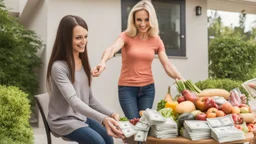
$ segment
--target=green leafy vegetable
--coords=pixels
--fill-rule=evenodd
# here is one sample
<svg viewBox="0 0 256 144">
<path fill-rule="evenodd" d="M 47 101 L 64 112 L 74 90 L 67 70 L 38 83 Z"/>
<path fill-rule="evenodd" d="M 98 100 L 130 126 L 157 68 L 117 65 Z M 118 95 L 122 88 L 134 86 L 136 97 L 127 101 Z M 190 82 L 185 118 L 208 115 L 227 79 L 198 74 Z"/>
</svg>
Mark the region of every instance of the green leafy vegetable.
<svg viewBox="0 0 256 144">
<path fill-rule="evenodd" d="M 166 118 L 173 118 L 174 116 L 172 108 L 164 108 L 160 110 L 159 109 L 159 113 L 160 113 Z"/>
<path fill-rule="evenodd" d="M 120 121 L 129 121 L 128 118 L 124 117 L 122 117 L 121 116 Z"/>
<path fill-rule="evenodd" d="M 158 102 L 157 107 L 157 111 L 161 110 L 161 109 L 165 108 L 166 101 L 164 100 L 160 100 L 162 101 Z"/>
</svg>

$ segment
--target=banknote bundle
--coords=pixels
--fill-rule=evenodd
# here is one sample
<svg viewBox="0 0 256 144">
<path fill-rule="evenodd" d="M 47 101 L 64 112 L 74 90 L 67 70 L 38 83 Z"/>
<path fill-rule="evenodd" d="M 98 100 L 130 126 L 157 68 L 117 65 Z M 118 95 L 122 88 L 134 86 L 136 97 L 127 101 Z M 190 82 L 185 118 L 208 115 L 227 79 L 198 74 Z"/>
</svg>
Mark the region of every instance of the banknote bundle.
<svg viewBox="0 0 256 144">
<path fill-rule="evenodd" d="M 211 129 L 211 137 L 220 143 L 234 141 L 239 140 L 243 140 L 245 139 L 244 132 L 243 132 L 235 127 L 234 124 L 231 114 L 222 117 L 212 118 L 207 118 L 207 121 Z"/>
<path fill-rule="evenodd" d="M 148 132 L 150 128 L 150 125 L 148 121 L 145 117 L 145 114 L 143 114 L 140 119 L 139 122 L 136 123 L 135 128 L 138 132 L 135 134 L 134 141 L 137 141 L 142 142 L 147 140 Z"/>
<path fill-rule="evenodd" d="M 121 130 L 124 134 L 126 138 L 128 138 L 132 136 L 137 133 L 137 132 L 132 124 L 128 121 L 119 121 L 119 126 Z"/>
<path fill-rule="evenodd" d="M 134 127 L 129 121 L 122 122 L 121 120 L 119 123 L 120 127 L 126 138 L 128 138 L 134 135 L 134 141 L 137 141 L 142 142 L 147 140 L 147 138 L 148 134 L 149 134 L 157 138 L 168 138 L 177 137 L 178 133 L 178 129 L 177 124 L 172 118 L 164 118 L 160 113 L 155 110 L 151 109 L 146 109 L 145 111 L 138 122 L 137 122 Z"/>
<path fill-rule="evenodd" d="M 148 121 L 151 126 L 149 133 L 149 135 L 153 136 L 157 138 L 163 139 L 166 138 L 170 138 L 177 137 L 178 133 L 178 129 L 177 124 L 172 118 L 164 118 L 160 113 L 155 110 L 149 109 L 147 109 L 145 113 L 144 112 L 145 117 Z"/>
<path fill-rule="evenodd" d="M 150 130 L 149 135 L 153 136 L 157 138 L 163 139 L 168 138 L 172 138 L 177 137 L 178 133 L 178 129 L 177 124 L 172 118 L 166 118 L 166 121 L 161 123 L 158 123 L 154 125 L 152 125 Z"/>
<path fill-rule="evenodd" d="M 208 124 L 207 121 L 195 120 L 185 120 L 183 125 L 185 126 L 183 128 L 182 126 L 182 131 L 181 135 L 186 138 L 193 140 L 191 141 L 198 140 L 199 140 L 211 138 L 211 129 Z"/>
</svg>

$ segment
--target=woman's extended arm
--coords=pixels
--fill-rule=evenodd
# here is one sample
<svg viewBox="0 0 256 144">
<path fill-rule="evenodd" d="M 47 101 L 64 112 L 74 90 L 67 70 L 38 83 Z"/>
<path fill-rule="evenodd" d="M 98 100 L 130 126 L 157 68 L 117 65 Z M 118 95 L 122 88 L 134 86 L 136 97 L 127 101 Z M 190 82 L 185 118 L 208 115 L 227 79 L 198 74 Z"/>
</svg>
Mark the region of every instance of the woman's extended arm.
<svg viewBox="0 0 256 144">
<path fill-rule="evenodd" d="M 159 58 L 161 63 L 164 68 L 165 72 L 171 77 L 176 80 L 177 79 L 179 79 L 184 80 L 184 79 L 174 65 L 170 63 L 168 58 L 165 52 L 166 51 L 160 51 L 158 54 Z"/>
<path fill-rule="evenodd" d="M 101 64 L 99 64 L 94 68 L 93 69 L 91 73 L 93 77 L 97 77 L 103 72 L 106 67 L 106 62 L 113 57 L 115 53 L 116 53 L 124 46 L 124 42 L 122 38 L 120 36 L 111 46 L 104 50 L 100 63 Z"/>
</svg>

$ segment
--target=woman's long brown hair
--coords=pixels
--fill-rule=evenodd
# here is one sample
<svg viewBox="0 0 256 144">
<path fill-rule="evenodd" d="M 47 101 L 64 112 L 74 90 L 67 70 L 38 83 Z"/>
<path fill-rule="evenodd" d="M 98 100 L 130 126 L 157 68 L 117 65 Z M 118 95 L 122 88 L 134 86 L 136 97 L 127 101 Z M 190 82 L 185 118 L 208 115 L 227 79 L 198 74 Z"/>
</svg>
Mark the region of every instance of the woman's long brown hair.
<svg viewBox="0 0 256 144">
<path fill-rule="evenodd" d="M 60 60 L 66 61 L 70 71 L 71 75 L 71 82 L 74 83 L 75 81 L 75 64 L 73 54 L 72 40 L 74 27 L 78 25 L 83 27 L 84 28 L 88 31 L 88 27 L 85 21 L 81 18 L 77 16 L 70 15 L 66 15 L 68 16 L 63 17 L 60 22 L 58 27 L 57 34 L 52 51 L 50 59 L 48 64 L 47 75 L 47 83 L 49 86 L 50 82 L 51 72 L 52 66 L 55 61 Z M 91 77 L 90 73 L 91 69 L 90 67 L 87 49 L 87 45 L 86 43 L 85 50 L 83 53 L 79 53 L 79 56 L 81 60 L 86 74 L 88 78 L 88 83 L 90 87 L 91 84 Z"/>
</svg>

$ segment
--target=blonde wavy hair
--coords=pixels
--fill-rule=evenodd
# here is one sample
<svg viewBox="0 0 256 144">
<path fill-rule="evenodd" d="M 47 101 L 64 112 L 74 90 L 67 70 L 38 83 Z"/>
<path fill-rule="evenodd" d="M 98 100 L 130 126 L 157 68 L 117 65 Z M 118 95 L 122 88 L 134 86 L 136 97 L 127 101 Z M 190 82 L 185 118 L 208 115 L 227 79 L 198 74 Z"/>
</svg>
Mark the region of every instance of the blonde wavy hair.
<svg viewBox="0 0 256 144">
<path fill-rule="evenodd" d="M 139 2 L 132 8 L 132 9 L 129 14 L 128 18 L 127 29 L 125 31 L 126 34 L 131 37 L 135 37 L 137 35 L 138 31 L 135 25 L 135 13 L 138 11 L 142 10 L 146 10 L 148 12 L 149 16 L 149 20 L 150 28 L 148 32 L 148 35 L 151 37 L 153 37 L 159 34 L 159 31 L 158 22 L 155 10 L 151 2 L 147 0 L 143 0 Z"/>
</svg>

